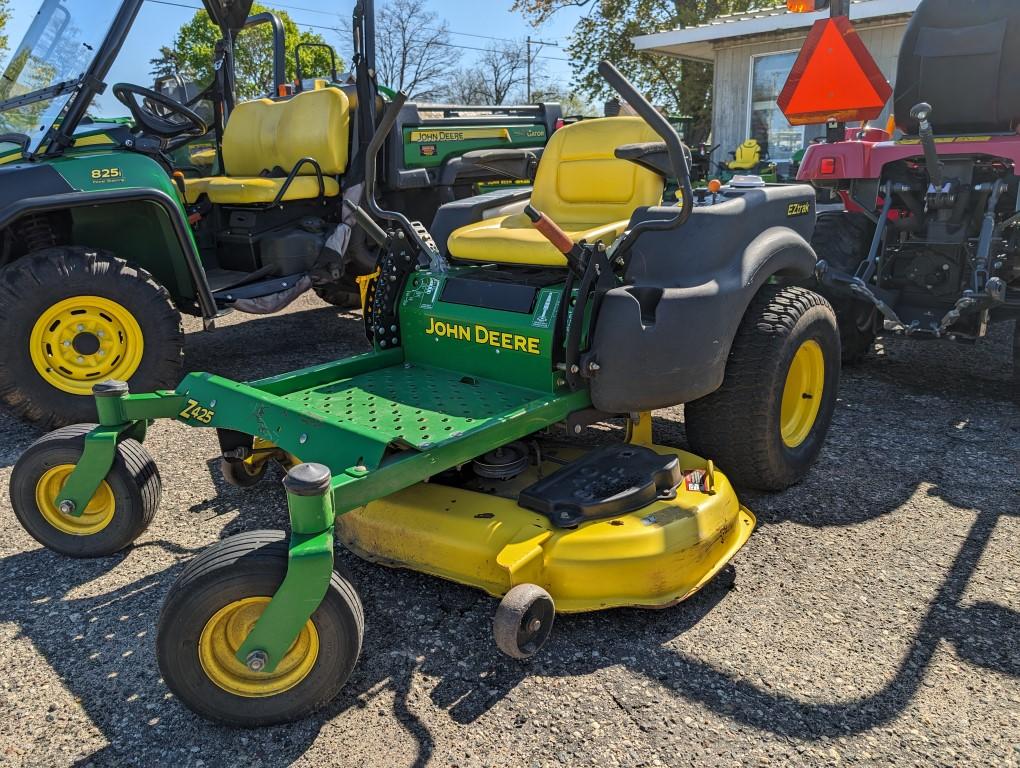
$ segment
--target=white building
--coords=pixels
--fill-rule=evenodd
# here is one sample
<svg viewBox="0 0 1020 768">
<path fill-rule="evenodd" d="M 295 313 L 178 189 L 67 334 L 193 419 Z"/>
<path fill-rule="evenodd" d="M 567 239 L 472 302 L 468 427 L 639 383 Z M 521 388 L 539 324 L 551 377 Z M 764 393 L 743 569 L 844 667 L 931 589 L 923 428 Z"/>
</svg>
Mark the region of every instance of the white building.
<svg viewBox="0 0 1020 768">
<path fill-rule="evenodd" d="M 724 161 L 730 152 L 749 137 L 756 138 L 766 149 L 770 158 L 782 164 L 787 161 L 813 137 L 825 132 L 822 126 L 793 127 L 787 122 L 776 102 L 812 24 L 828 15 L 828 11 L 814 14 L 789 13 L 784 4 L 779 7 L 720 17 L 699 26 L 639 36 L 632 41 L 639 50 L 714 63 L 713 143 L 722 145 L 713 158 Z M 910 17 L 921 0 L 852 0 L 851 19 L 861 38 L 890 82 L 894 83 L 901 40 Z M 888 106 L 879 123 L 884 125 L 888 117 Z"/>
</svg>

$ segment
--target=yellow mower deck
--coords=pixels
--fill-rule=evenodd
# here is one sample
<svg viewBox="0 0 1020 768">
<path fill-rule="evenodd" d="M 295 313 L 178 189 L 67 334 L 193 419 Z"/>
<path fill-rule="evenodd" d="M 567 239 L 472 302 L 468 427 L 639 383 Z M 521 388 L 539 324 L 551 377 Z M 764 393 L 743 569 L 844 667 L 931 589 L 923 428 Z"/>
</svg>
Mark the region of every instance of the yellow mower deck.
<svg viewBox="0 0 1020 768">
<path fill-rule="evenodd" d="M 348 548 L 368 561 L 416 570 L 477 588 L 498 598 L 518 584 L 533 583 L 549 591 L 559 612 L 584 612 L 624 606 L 662 608 L 686 599 L 710 580 L 746 542 L 756 522 L 752 512 L 741 506 L 727 478 L 715 469 L 711 492 L 689 489 L 682 483 L 674 500 L 659 500 L 639 510 L 614 517 L 585 522 L 574 528 L 557 528 L 544 516 L 516 505 L 517 492 L 539 479 L 538 467 L 532 467 L 511 481 L 485 481 L 485 487 L 464 488 L 432 483 L 418 484 L 337 518 L 336 535 Z M 710 469 L 709 462 L 673 448 L 651 445 L 660 454 L 676 454 L 683 470 Z M 543 477 L 560 468 L 556 460 L 573 459 L 582 451 L 559 447 L 542 464 Z"/>
</svg>

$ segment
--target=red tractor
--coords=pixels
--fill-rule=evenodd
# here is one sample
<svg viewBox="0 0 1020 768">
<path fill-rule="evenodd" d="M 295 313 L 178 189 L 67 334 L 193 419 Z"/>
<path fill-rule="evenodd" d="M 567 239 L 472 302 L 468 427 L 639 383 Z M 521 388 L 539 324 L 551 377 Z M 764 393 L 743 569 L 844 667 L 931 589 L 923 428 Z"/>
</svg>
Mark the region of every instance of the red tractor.
<svg viewBox="0 0 1020 768">
<path fill-rule="evenodd" d="M 828 141 L 808 148 L 797 178 L 840 194 L 847 210 L 819 216 L 813 244 L 819 257 L 817 274 L 820 290 L 838 311 L 845 363 L 857 362 L 867 353 L 879 332 L 918 338 L 944 338 L 968 342 L 984 337 L 992 323 L 1020 319 L 1020 134 L 1020 45 L 1020 3 L 1015 0 L 922 0 L 908 27 L 900 51 L 893 110 L 899 137 L 875 128 L 845 129 L 833 120 Z M 1020 382 L 1020 330 L 1013 336 L 1014 380 Z"/>
</svg>

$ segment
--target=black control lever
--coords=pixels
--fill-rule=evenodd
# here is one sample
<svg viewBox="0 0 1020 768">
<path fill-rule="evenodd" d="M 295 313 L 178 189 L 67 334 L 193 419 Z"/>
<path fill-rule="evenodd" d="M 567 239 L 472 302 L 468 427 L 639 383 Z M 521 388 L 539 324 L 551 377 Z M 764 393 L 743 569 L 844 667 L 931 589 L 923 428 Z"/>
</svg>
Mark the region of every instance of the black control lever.
<svg viewBox="0 0 1020 768">
<path fill-rule="evenodd" d="M 930 104 L 922 102 L 911 109 L 910 116 L 919 122 L 919 135 L 924 151 L 927 168 L 930 180 L 936 194 L 941 194 L 944 186 L 943 171 L 943 165 L 939 159 L 932 126 L 929 119 L 933 109 Z"/>
</svg>

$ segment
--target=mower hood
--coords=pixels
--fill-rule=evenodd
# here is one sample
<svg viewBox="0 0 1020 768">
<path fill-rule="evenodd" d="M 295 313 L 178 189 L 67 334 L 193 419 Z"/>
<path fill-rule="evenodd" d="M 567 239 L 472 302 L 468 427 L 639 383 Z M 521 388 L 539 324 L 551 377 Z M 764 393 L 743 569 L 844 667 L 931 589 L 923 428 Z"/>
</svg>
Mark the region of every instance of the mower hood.
<svg viewBox="0 0 1020 768">
<path fill-rule="evenodd" d="M 221 29 L 225 38 L 244 27 L 252 5 L 252 0 L 203 0 L 203 4 L 210 16 Z"/>
</svg>

